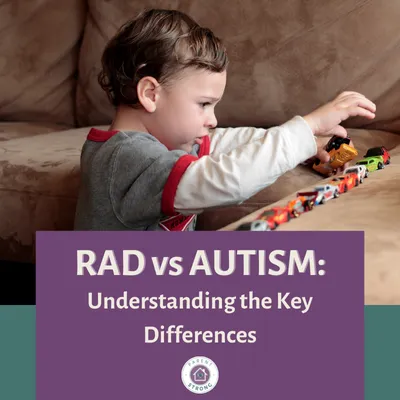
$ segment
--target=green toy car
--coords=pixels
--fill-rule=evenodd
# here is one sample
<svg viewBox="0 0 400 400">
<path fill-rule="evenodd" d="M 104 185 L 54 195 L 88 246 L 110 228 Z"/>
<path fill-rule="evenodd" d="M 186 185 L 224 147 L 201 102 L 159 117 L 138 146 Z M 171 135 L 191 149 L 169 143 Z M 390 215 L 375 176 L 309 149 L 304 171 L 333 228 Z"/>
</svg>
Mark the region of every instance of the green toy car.
<svg viewBox="0 0 400 400">
<path fill-rule="evenodd" d="M 366 157 L 356 162 L 356 165 L 365 165 L 369 172 L 371 172 L 385 168 L 385 164 L 382 156 L 375 156 L 373 157 Z"/>
</svg>

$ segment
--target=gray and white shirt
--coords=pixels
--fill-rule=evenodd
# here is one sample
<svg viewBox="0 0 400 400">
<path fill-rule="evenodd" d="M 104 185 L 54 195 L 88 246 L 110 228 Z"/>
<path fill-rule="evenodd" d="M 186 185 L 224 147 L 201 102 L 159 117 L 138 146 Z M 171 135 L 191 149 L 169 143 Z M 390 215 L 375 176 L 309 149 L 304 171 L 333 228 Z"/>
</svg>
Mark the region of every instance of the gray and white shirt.
<svg viewBox="0 0 400 400">
<path fill-rule="evenodd" d="M 239 204 L 274 182 L 283 174 L 317 153 L 316 143 L 312 132 L 305 120 L 298 116 L 282 125 L 268 129 L 254 128 L 218 128 L 211 130 L 209 136 L 204 137 L 202 145 L 195 145 L 190 153 L 180 150 L 170 150 L 150 134 L 130 131 L 104 131 L 92 128 L 83 147 L 81 157 L 81 181 L 75 220 L 75 230 L 195 230 L 196 215 L 209 208 Z"/>
</svg>

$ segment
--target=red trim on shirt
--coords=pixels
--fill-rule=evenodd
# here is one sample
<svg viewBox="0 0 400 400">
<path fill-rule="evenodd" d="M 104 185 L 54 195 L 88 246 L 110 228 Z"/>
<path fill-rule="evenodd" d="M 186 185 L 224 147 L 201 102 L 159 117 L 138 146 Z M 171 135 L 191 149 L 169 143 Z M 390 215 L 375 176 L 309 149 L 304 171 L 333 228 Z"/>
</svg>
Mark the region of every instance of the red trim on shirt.
<svg viewBox="0 0 400 400">
<path fill-rule="evenodd" d="M 111 138 L 113 136 L 119 132 L 120 131 L 115 130 L 111 131 L 106 131 L 95 128 L 91 128 L 91 129 L 88 134 L 87 139 L 88 140 L 96 142 L 105 142 Z"/>
<path fill-rule="evenodd" d="M 181 214 L 178 214 L 178 215 L 170 217 L 164 220 L 159 222 L 159 226 L 165 230 L 168 231 L 185 231 L 190 223 L 192 222 L 195 217 L 195 214 L 189 215 L 190 216 L 185 216 Z"/>
<path fill-rule="evenodd" d="M 187 154 L 183 156 L 178 159 L 171 171 L 169 175 L 165 186 L 162 194 L 161 207 L 162 212 L 167 215 L 175 215 L 174 202 L 178 185 L 184 173 L 189 166 L 192 162 L 198 160 L 198 158 L 192 155 Z"/>
<path fill-rule="evenodd" d="M 201 144 L 199 150 L 198 156 L 199 158 L 210 154 L 210 140 L 209 136 L 204 136 Z"/>
</svg>

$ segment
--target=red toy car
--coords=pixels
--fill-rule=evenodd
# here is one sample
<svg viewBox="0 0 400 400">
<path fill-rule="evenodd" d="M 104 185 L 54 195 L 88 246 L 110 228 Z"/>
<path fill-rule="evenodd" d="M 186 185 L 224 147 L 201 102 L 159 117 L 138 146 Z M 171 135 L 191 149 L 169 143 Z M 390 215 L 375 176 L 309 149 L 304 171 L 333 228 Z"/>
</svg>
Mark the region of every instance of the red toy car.
<svg viewBox="0 0 400 400">
<path fill-rule="evenodd" d="M 350 174 L 343 175 L 336 177 L 331 180 L 331 184 L 338 186 L 339 190 L 339 193 L 344 193 L 353 188 L 354 187 L 359 185 L 359 179 L 357 174 L 355 173 L 348 173 Z"/>
<path fill-rule="evenodd" d="M 364 156 L 364 158 L 368 157 L 372 157 L 381 156 L 383 157 L 384 164 L 386 165 L 390 164 L 390 155 L 388 151 L 384 146 L 379 146 L 381 147 L 376 147 L 368 149 L 367 153 Z"/>
<path fill-rule="evenodd" d="M 301 214 L 305 212 L 310 211 L 313 209 L 314 204 L 313 200 L 305 196 L 298 196 L 297 198 L 292 200 L 288 202 L 287 207 L 290 213 L 291 213 L 291 217 L 295 217 L 296 218 Z"/>
<path fill-rule="evenodd" d="M 269 225 L 269 226 L 272 230 L 275 229 L 281 224 L 289 221 L 291 217 L 290 212 L 287 207 L 275 207 L 262 212 L 261 215 L 256 219 L 266 221 Z"/>
</svg>

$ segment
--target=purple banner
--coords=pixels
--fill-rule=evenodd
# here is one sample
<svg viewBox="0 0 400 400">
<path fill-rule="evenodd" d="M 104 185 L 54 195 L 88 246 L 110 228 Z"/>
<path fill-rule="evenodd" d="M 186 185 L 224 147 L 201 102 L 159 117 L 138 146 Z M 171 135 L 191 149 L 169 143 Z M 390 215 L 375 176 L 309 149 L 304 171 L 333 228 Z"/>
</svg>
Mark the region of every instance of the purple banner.
<svg viewBox="0 0 400 400">
<path fill-rule="evenodd" d="M 37 232 L 37 400 L 121 400 L 192 399 L 196 397 L 223 400 L 305 399 L 310 400 L 364 399 L 364 236 L 362 232 L 196 232 L 188 233 L 140 232 Z"/>
</svg>

